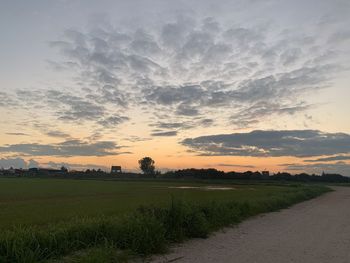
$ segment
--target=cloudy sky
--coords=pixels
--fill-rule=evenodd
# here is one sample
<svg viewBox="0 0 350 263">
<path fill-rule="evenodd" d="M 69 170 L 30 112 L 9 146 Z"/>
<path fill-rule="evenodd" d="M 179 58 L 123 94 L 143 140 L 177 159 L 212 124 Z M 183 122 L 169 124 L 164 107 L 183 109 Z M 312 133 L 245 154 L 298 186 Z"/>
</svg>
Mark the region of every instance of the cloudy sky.
<svg viewBox="0 0 350 263">
<path fill-rule="evenodd" d="M 346 0 L 258 0 L 202 1 L 132 0 L 126 1 L 98 0 L 22 1 L 18 0 L 0 1 L 0 117 L 0 166 L 30 167 L 35 166 L 57 167 L 64 164 L 72 169 L 104 167 L 119 165 L 128 170 L 137 170 L 137 160 L 144 156 L 151 156 L 160 170 L 191 167 L 214 167 L 225 171 L 261 170 L 301 172 L 338 172 L 350 176 L 350 73 L 350 2 Z"/>
</svg>

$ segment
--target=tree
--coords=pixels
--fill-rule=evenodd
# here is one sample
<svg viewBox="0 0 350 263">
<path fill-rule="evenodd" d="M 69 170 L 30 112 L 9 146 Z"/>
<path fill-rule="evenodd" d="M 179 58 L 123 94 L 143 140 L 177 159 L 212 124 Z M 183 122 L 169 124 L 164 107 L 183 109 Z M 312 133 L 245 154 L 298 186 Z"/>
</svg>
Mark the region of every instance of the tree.
<svg viewBox="0 0 350 263">
<path fill-rule="evenodd" d="M 64 166 L 61 166 L 60 170 L 64 173 L 68 173 L 68 169 Z"/>
<path fill-rule="evenodd" d="M 149 157 L 144 157 L 138 161 L 140 169 L 142 170 L 144 174 L 148 174 L 150 175 L 154 174 L 155 170 L 155 163 L 153 159 Z"/>
</svg>

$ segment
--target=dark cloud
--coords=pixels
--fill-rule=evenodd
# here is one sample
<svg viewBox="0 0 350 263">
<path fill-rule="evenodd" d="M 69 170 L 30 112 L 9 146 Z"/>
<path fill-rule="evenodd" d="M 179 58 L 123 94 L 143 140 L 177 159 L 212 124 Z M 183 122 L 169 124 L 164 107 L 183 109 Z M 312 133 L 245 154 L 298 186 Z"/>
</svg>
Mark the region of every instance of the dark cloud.
<svg viewBox="0 0 350 263">
<path fill-rule="evenodd" d="M 19 132 L 10 132 L 6 133 L 6 135 L 17 136 L 28 136 L 30 135 L 25 133 Z"/>
<path fill-rule="evenodd" d="M 348 163 L 342 162 L 338 162 L 336 163 L 326 163 L 304 164 L 289 164 L 285 166 L 285 169 L 289 171 L 300 172 L 306 172 L 310 173 L 321 174 L 322 172 L 329 173 L 339 173 L 345 176 L 350 176 L 350 164 Z"/>
<path fill-rule="evenodd" d="M 336 69 L 330 63 L 332 56 L 321 63 L 316 61 L 322 54 L 316 50 L 305 56 L 304 50 L 295 45 L 302 43 L 305 49 L 312 46 L 316 37 L 309 36 L 305 37 L 286 35 L 282 39 L 277 38 L 272 42 L 268 40 L 268 30 L 261 30 L 239 26 L 222 25 L 214 18 L 199 20 L 181 15 L 176 21 L 164 24 L 159 30 L 148 31 L 144 29 L 123 32 L 116 30 L 112 26 L 89 32 L 66 31 L 65 39 L 51 43 L 75 66 L 79 65 L 80 81 L 90 88 L 86 97 L 91 101 L 80 102 L 78 107 L 74 102 L 66 101 L 68 109 L 62 113 L 64 119 L 84 118 L 86 112 L 92 118 L 103 115 L 104 109 L 97 106 L 106 103 L 112 103 L 125 109 L 131 104 L 149 104 L 154 112 L 165 109 L 172 115 L 185 118 L 199 116 L 203 111 L 210 113 L 222 108 L 227 109 L 227 118 L 242 119 L 238 125 L 242 126 L 256 124 L 263 121 L 262 117 L 272 114 L 291 114 L 308 110 L 308 104 L 299 99 L 307 92 L 327 86 L 327 81 Z"/>
<path fill-rule="evenodd" d="M 59 119 L 64 120 L 72 121 L 81 120 L 97 120 L 105 115 L 105 108 L 102 106 L 86 100 L 81 97 L 53 90 L 49 90 L 47 93 L 48 102 L 61 107 L 57 112 Z"/>
<path fill-rule="evenodd" d="M 233 124 L 242 127 L 258 123 L 264 120 L 264 117 L 274 114 L 279 115 L 290 115 L 304 112 L 312 106 L 299 99 L 301 95 L 324 87 L 324 83 L 328 75 L 336 69 L 332 66 L 328 65 L 323 66 L 306 67 L 279 74 L 275 76 L 272 75 L 262 78 L 251 79 L 242 81 L 234 86 L 231 84 L 224 84 L 221 82 L 203 82 L 197 85 L 189 85 L 174 87 L 171 86 L 163 87 L 148 88 L 144 90 L 146 101 L 170 109 L 174 109 L 173 114 L 181 116 L 196 116 L 200 114 L 203 109 L 214 112 L 219 108 L 229 108 L 234 109 L 238 112 L 232 115 Z"/>
<path fill-rule="evenodd" d="M 69 92 L 65 92 L 56 90 L 18 90 L 17 95 L 18 99 L 24 103 L 37 107 L 46 107 L 51 108 L 54 112 L 58 119 L 68 121 L 72 121 L 97 120 L 104 116 L 105 112 L 105 109 L 103 105 L 98 105 L 86 99 L 82 96 L 77 95 L 79 94 L 74 95 Z"/>
<path fill-rule="evenodd" d="M 16 153 L 31 156 L 60 156 L 64 157 L 77 156 L 102 156 L 117 155 L 122 153 L 117 151 L 122 147 L 111 141 L 100 141 L 89 143 L 84 141 L 78 140 L 67 140 L 60 143 L 50 144 L 29 143 L 13 144 L 8 145 L 0 146 L 0 152 L 7 153 Z"/>
<path fill-rule="evenodd" d="M 112 116 L 108 117 L 97 122 L 102 126 L 108 128 L 114 127 L 123 123 L 129 120 L 129 118 L 124 116 Z"/>
<path fill-rule="evenodd" d="M 256 168 L 256 166 L 252 165 L 240 165 L 234 164 L 218 163 L 220 164 L 216 164 L 216 166 L 223 167 L 229 167 L 242 168 L 246 168 L 250 169 L 252 168 Z"/>
<path fill-rule="evenodd" d="M 205 93 L 201 86 L 197 85 L 188 85 L 186 86 L 182 86 L 178 87 L 174 86 L 158 87 L 153 87 L 144 90 L 146 99 L 148 101 L 153 101 L 159 104 L 164 105 L 171 105 L 179 103 L 188 104 L 195 102 L 200 101 L 205 94 Z"/>
<path fill-rule="evenodd" d="M 207 118 L 203 118 L 205 119 L 201 119 L 199 122 L 199 125 L 205 127 L 211 126 L 213 125 L 215 121 L 213 119 Z"/>
<path fill-rule="evenodd" d="M 191 106 L 186 105 L 184 104 L 180 104 L 177 108 L 176 113 L 177 115 L 190 116 L 195 116 L 199 115 L 199 110 Z"/>
<path fill-rule="evenodd" d="M 152 140 L 151 138 L 145 138 L 137 136 L 133 136 L 133 135 L 125 139 L 126 141 L 135 142 L 140 142 Z"/>
<path fill-rule="evenodd" d="M 56 130 L 52 130 L 47 132 L 46 131 L 46 135 L 47 135 L 51 137 L 64 138 L 69 138 L 70 136 L 70 135 L 61 131 Z"/>
<path fill-rule="evenodd" d="M 260 123 L 265 117 L 271 118 L 272 115 L 293 115 L 300 112 L 303 112 L 311 107 L 311 105 L 306 105 L 303 103 L 296 105 L 284 105 L 277 102 L 258 102 L 253 105 L 240 111 L 232 116 L 232 121 L 236 126 L 243 127 L 247 127 L 253 124 Z"/>
<path fill-rule="evenodd" d="M 128 102 L 129 94 L 127 97 L 127 92 L 122 92 L 117 88 L 115 86 L 109 85 L 104 85 L 104 86 L 98 89 L 96 93 L 92 93 L 87 95 L 87 98 L 89 98 L 92 100 L 102 104 L 103 103 L 109 103 L 113 104 L 113 107 L 118 106 L 122 108 L 127 108 L 129 101 Z"/>
<path fill-rule="evenodd" d="M 212 125 L 213 125 L 214 121 L 213 119 L 199 117 L 198 119 L 191 118 L 191 120 L 179 122 L 177 121 L 172 122 L 170 121 L 161 121 L 154 123 L 150 124 L 151 127 L 155 127 L 160 130 L 169 129 L 180 131 L 183 130 L 192 129 L 200 127 L 208 127 Z"/>
<path fill-rule="evenodd" d="M 305 157 L 327 155 L 346 153 L 350 153 L 350 135 L 343 133 L 327 133 L 315 130 L 289 130 L 267 131 L 257 130 L 247 133 L 243 133 L 223 134 L 207 136 L 203 136 L 195 138 L 188 138 L 182 141 L 182 144 L 197 152 L 202 155 L 253 156 L 288 156 Z"/>
<path fill-rule="evenodd" d="M 175 136 L 177 135 L 177 131 L 161 131 L 159 132 L 155 132 L 151 133 L 151 136 L 158 137 L 168 137 Z"/>
<path fill-rule="evenodd" d="M 43 91 L 18 91 L 15 102 L 24 104 L 35 111 L 39 108 L 50 109 L 49 113 L 64 122 L 71 121 L 78 124 L 89 121 L 107 128 L 122 124 L 129 120 L 129 114 L 135 109 L 141 109 L 151 117 L 162 115 L 161 121 L 186 123 L 190 120 L 198 124 L 198 118 L 220 115 L 222 120 L 228 120 L 233 126 L 244 127 L 256 126 L 272 115 L 280 116 L 303 113 L 313 106 L 304 98 L 312 92 L 329 87 L 334 74 L 344 69 L 336 59 L 333 44 L 322 45 L 321 37 L 300 32 L 280 31 L 269 26 L 264 27 L 239 24 L 231 25 L 212 17 L 201 19 L 191 15 L 180 15 L 175 19 L 166 21 L 156 27 L 139 26 L 137 30 L 127 26 L 122 30 L 113 26 L 106 21 L 86 31 L 66 30 L 60 40 L 49 42 L 61 55 L 61 61 L 48 61 L 58 71 L 66 70 L 73 75 L 68 92 L 59 88 Z M 7 94 L 0 92 L 0 106 L 11 97 Z M 165 127 L 159 129 L 185 129 L 187 124 L 177 128 Z"/>
<path fill-rule="evenodd" d="M 336 155 L 338 156 L 333 156 L 320 158 L 316 159 L 308 160 L 304 160 L 304 162 L 324 162 L 341 161 L 350 160 L 350 156 L 344 155 Z"/>
<path fill-rule="evenodd" d="M 192 128 L 192 125 L 190 123 L 178 122 L 159 122 L 155 124 L 150 125 L 153 126 L 155 126 L 160 129 L 187 129 Z"/>
<path fill-rule="evenodd" d="M 91 96 L 83 96 L 73 95 L 69 92 L 65 92 L 56 90 L 49 90 L 41 91 L 37 90 L 29 91 L 25 91 L 21 90 L 17 91 L 17 95 L 20 100 L 24 102 L 28 102 L 30 104 L 37 102 L 52 109 L 57 118 L 62 121 L 72 121 L 76 123 L 79 122 L 92 121 L 104 127 L 109 128 L 114 127 L 129 120 L 129 118 L 125 116 L 120 116 L 112 111 L 107 110 L 105 104 L 107 100 L 101 99 L 103 95 L 110 101 L 114 101 L 116 106 L 117 105 L 127 106 L 121 102 L 117 103 L 117 99 L 113 97 L 113 92 L 107 87 L 103 87 L 104 90 L 111 93 L 102 93 L 100 98 L 102 101 L 97 102 L 91 100 Z M 56 131 L 50 131 L 46 134 L 53 137 L 60 137 L 64 138 L 69 136 Z"/>
</svg>

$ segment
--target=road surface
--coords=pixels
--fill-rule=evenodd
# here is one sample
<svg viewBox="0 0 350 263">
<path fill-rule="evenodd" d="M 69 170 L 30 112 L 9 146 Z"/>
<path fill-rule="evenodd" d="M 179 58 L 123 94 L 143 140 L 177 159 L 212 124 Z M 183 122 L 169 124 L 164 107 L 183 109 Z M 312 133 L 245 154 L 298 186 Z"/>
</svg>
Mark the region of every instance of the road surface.
<svg viewBox="0 0 350 263">
<path fill-rule="evenodd" d="M 314 199 L 295 205 L 288 209 L 258 216 L 247 220 L 237 226 L 214 234 L 207 239 L 194 239 L 172 248 L 170 254 L 154 257 L 148 262 L 159 263 L 171 262 L 212 263 L 230 262 L 237 263 L 313 263 L 350 263 L 350 187 L 334 187 L 335 191 Z"/>
</svg>

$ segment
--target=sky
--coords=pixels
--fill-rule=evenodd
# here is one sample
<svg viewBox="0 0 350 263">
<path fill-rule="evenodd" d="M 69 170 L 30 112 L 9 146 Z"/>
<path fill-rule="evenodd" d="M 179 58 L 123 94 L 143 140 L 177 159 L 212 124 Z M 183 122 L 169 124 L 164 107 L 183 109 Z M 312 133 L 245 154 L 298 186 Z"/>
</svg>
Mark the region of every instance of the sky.
<svg viewBox="0 0 350 263">
<path fill-rule="evenodd" d="M 63 165 L 71 169 L 101 168 L 108 170 L 111 165 L 121 165 L 125 171 L 138 171 L 138 159 L 148 155 L 155 160 L 157 169 L 162 171 L 187 168 L 215 168 L 226 171 L 262 170 L 317 173 L 334 172 L 350 176 L 350 88 L 350 0 L 261 0 L 199 1 L 137 0 L 121 1 L 103 0 L 39 1 L 1 0 L 0 5 L 0 168 L 59 167 Z"/>
</svg>

